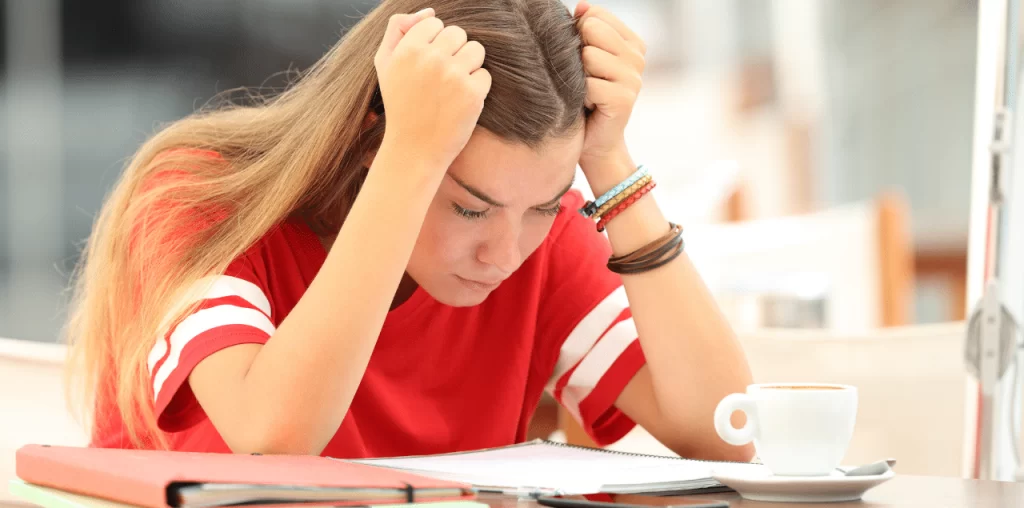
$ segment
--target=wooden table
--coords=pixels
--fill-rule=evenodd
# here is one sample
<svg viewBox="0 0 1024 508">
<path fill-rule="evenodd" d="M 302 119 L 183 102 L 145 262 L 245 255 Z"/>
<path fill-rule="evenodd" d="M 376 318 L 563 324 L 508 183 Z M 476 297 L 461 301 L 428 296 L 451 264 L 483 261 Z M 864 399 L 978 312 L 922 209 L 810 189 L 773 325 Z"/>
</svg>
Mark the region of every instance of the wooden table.
<svg viewBox="0 0 1024 508">
<path fill-rule="evenodd" d="M 742 500 L 738 494 L 713 494 L 680 498 L 688 500 L 728 500 L 731 508 L 842 508 L 847 507 L 870 508 L 1016 508 L 1024 507 L 1024 483 L 969 480 L 955 478 L 902 475 L 897 474 L 895 478 L 868 491 L 862 501 L 842 503 L 771 503 Z M 537 508 L 541 506 L 532 501 L 517 501 L 514 497 L 481 497 L 492 508 Z"/>
</svg>

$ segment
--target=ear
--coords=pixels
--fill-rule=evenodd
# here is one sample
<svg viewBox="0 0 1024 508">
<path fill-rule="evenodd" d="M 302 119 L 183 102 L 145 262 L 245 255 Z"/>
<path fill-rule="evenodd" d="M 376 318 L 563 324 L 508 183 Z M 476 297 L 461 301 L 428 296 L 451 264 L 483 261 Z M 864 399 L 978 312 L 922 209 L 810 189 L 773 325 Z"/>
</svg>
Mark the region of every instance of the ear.
<svg viewBox="0 0 1024 508">
<path fill-rule="evenodd" d="M 377 112 L 372 111 L 368 111 L 363 120 L 362 125 L 362 130 L 367 130 L 375 124 L 378 118 Z"/>
<path fill-rule="evenodd" d="M 376 154 L 376 150 L 371 150 L 366 153 L 363 157 L 362 162 L 363 167 L 367 168 L 371 167 L 375 159 Z"/>
</svg>

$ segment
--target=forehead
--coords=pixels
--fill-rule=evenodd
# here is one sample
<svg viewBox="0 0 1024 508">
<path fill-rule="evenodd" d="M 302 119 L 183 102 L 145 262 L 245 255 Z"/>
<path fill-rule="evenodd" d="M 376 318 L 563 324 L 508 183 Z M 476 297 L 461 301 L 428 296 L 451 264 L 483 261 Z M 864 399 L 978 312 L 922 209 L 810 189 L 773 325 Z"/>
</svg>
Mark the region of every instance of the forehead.
<svg viewBox="0 0 1024 508">
<path fill-rule="evenodd" d="M 547 201 L 564 188 L 574 176 L 578 159 L 582 150 L 584 131 L 580 129 L 568 137 L 550 138 L 538 147 L 530 147 L 524 144 L 502 140 L 485 129 L 477 127 L 466 146 L 449 168 L 449 172 L 458 179 L 483 191 L 495 198 L 511 204 L 526 204 L 530 206 Z M 532 201 L 528 203 L 517 203 L 521 200 Z"/>
</svg>

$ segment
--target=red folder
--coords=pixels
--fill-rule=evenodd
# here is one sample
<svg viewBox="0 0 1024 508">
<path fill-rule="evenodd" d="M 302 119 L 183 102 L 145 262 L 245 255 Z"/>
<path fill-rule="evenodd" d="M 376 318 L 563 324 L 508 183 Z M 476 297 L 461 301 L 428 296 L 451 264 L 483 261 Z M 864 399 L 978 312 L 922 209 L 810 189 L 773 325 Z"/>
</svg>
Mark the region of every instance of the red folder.
<svg viewBox="0 0 1024 508">
<path fill-rule="evenodd" d="M 16 472 L 19 478 L 29 483 L 123 503 L 151 507 L 221 506 L 230 504 L 327 503 L 335 505 L 360 505 L 471 499 L 475 496 L 469 485 L 433 479 L 399 471 L 316 456 L 254 455 L 110 449 L 28 445 L 18 450 L 16 456 Z"/>
</svg>

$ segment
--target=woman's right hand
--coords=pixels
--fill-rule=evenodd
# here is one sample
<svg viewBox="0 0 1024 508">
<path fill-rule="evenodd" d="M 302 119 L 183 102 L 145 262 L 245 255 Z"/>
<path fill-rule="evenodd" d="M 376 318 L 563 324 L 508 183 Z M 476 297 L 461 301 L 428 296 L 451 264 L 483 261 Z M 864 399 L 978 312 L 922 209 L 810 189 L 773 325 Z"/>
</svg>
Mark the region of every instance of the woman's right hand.
<svg viewBox="0 0 1024 508">
<path fill-rule="evenodd" d="M 466 145 L 475 127 L 491 84 L 491 75 L 481 67 L 486 52 L 479 42 L 467 40 L 466 31 L 456 26 L 445 27 L 442 21 L 435 17 L 433 9 L 426 9 L 416 14 L 392 16 L 375 57 L 375 63 L 386 115 L 385 140 L 441 166 L 445 170 Z"/>
</svg>

